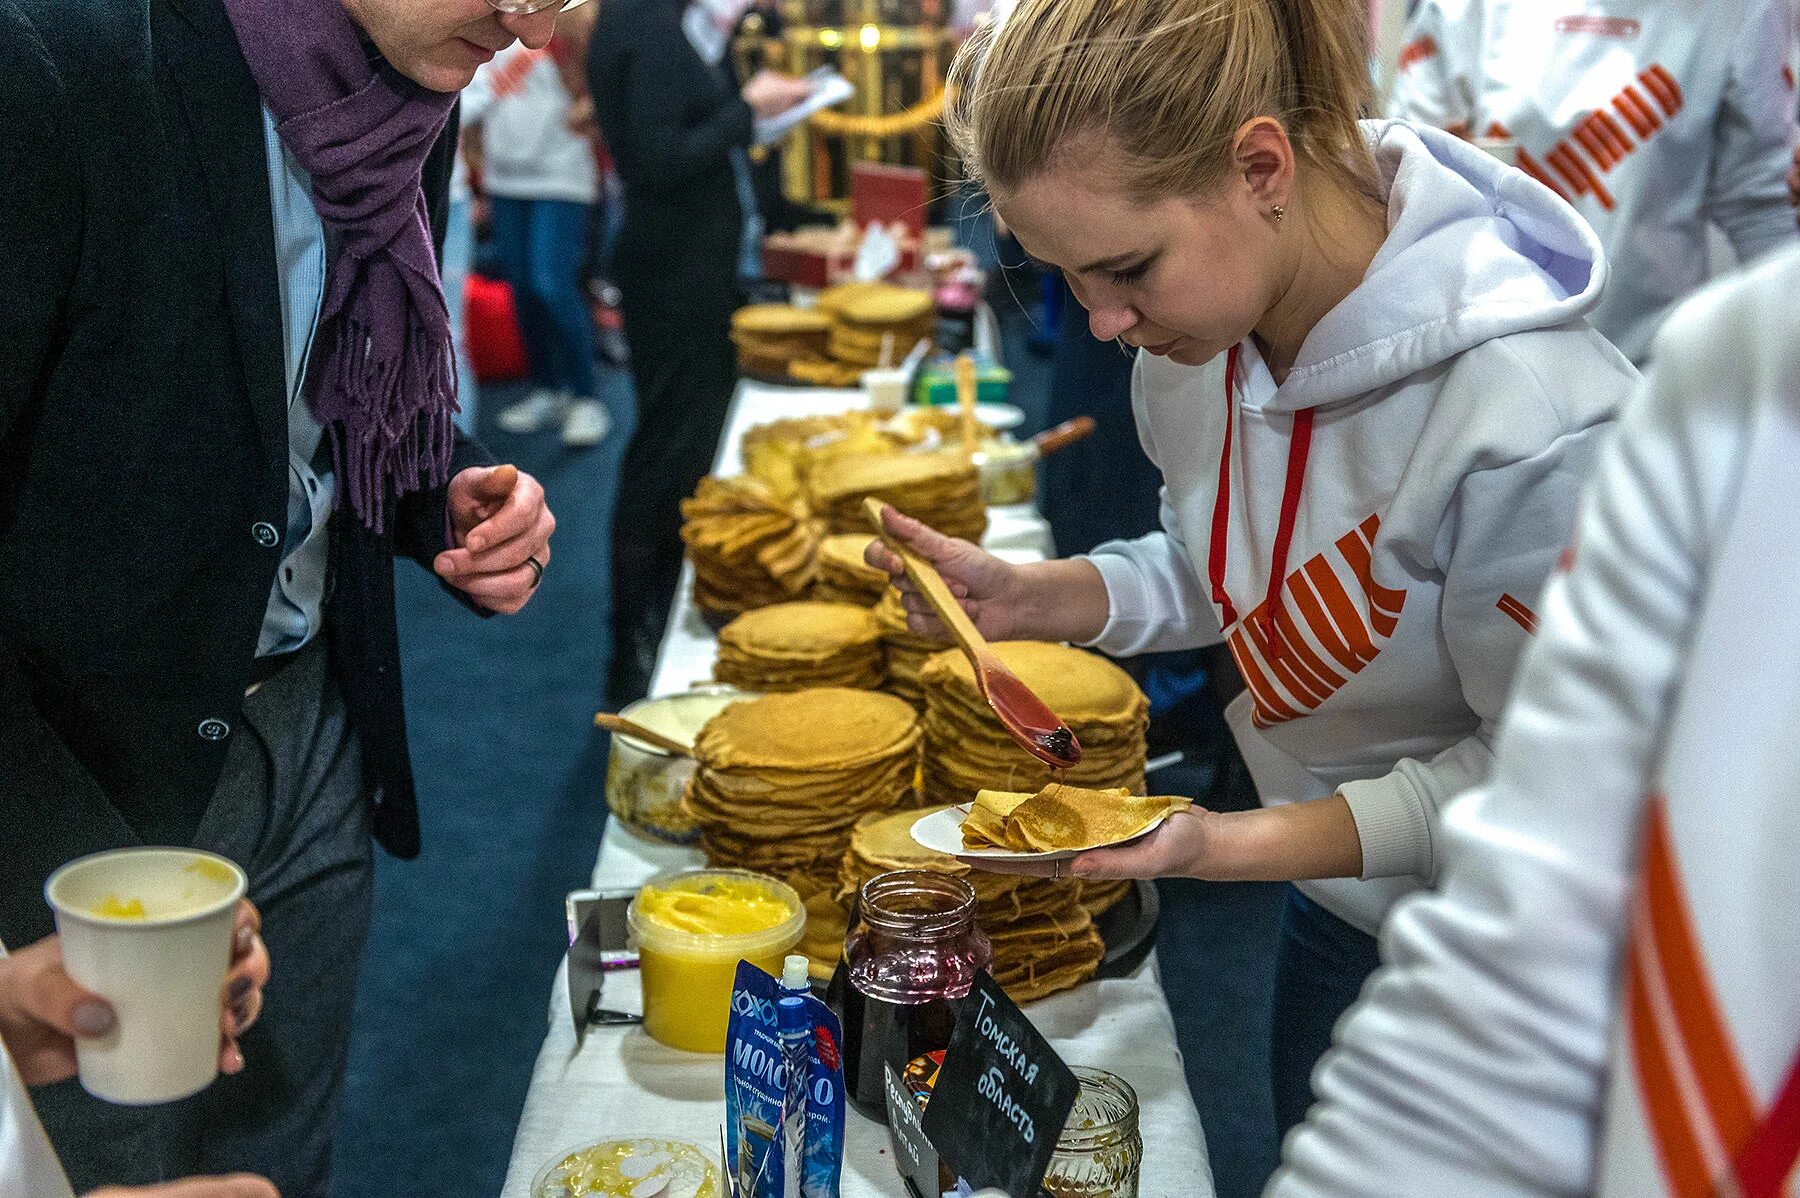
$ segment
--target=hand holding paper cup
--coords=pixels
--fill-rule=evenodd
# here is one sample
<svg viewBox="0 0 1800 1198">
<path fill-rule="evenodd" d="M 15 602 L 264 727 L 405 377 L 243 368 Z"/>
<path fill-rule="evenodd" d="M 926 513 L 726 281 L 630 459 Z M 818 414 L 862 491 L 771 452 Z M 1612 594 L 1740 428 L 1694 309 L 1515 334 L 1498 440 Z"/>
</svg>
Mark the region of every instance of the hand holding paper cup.
<svg viewBox="0 0 1800 1198">
<path fill-rule="evenodd" d="M 133 848 L 95 854 L 63 865 L 46 883 L 46 896 L 55 913 L 65 968 L 74 982 L 109 1002 L 116 1020 L 106 1035 L 75 1041 L 79 1076 L 85 1090 L 104 1100 L 136 1105 L 173 1101 L 205 1089 L 218 1075 L 221 1031 L 220 1000 L 231 963 L 235 910 L 248 884 L 242 869 L 223 857 L 191 849 Z"/>
</svg>

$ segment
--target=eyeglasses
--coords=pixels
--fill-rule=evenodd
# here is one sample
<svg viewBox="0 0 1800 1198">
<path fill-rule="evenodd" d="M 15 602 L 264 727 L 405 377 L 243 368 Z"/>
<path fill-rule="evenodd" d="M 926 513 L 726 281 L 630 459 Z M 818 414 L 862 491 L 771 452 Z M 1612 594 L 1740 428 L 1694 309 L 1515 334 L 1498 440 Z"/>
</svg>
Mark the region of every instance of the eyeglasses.
<svg viewBox="0 0 1800 1198">
<path fill-rule="evenodd" d="M 510 15 L 531 15 L 543 12 L 563 13 L 575 9 L 588 1 L 586 0 L 486 0 L 490 7 L 499 12 Z"/>
</svg>

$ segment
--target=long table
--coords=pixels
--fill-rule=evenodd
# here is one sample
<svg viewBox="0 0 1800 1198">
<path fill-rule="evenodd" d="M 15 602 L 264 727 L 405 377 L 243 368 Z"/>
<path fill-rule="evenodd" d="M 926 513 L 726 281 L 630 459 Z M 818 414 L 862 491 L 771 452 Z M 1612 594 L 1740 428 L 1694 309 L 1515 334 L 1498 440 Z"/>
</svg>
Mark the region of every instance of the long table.
<svg viewBox="0 0 1800 1198">
<path fill-rule="evenodd" d="M 552 985 L 546 1039 L 538 1057 L 517 1132 L 502 1198 L 528 1198 L 533 1177 L 547 1162 L 570 1149 L 612 1136 L 651 1133 L 716 1145 L 723 1116 L 724 1068 L 722 1058 L 670 1049 L 655 1042 L 638 1027 L 591 1027 L 579 1048 L 570 1013 L 565 966 Z M 1125 1078 L 1138 1092 L 1145 1154 L 1140 1191 L 1144 1198 L 1211 1198 L 1214 1193 L 1204 1135 L 1187 1087 L 1154 952 L 1127 977 L 1095 981 L 1030 1005 L 1029 1016 L 1068 1063 L 1103 1067 Z M 745 430 L 780 417 L 840 412 L 863 402 L 857 391 L 774 389 L 744 382 L 735 396 L 714 468 L 719 475 L 740 472 L 739 444 Z M 652 694 L 681 690 L 710 676 L 717 642 L 691 601 L 691 575 L 686 568 L 658 659 Z M 697 849 L 653 842 L 610 820 L 602 837 L 593 877 L 595 887 L 635 886 L 662 871 L 705 864 Z M 843 1198 L 900 1198 L 904 1192 L 883 1127 L 852 1110 L 847 1112 Z M 993 552 L 1014 561 L 1038 560 L 1052 552 L 1048 529 L 1038 512 L 1023 506 L 990 509 L 990 529 L 983 543 Z M 602 1003 L 609 1008 L 640 1012 L 641 995 L 635 970 L 607 975 Z M 593 778 L 594 802 L 603 802 L 601 778 Z"/>
</svg>

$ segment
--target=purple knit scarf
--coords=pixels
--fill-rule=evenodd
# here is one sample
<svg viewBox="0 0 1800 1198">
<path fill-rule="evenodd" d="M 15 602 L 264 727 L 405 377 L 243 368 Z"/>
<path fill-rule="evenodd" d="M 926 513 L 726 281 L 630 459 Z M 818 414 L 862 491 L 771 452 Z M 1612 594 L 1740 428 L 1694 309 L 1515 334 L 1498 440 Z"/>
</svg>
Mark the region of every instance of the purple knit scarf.
<svg viewBox="0 0 1800 1198">
<path fill-rule="evenodd" d="M 340 0 L 224 0 L 224 7 L 283 145 L 312 177 L 313 199 L 333 246 L 311 366 L 311 410 L 330 435 L 342 492 L 366 527 L 381 528 L 386 500 L 446 481 L 452 452 L 456 373 L 447 310 L 435 259 L 421 179 L 424 162 L 445 125 L 456 96 L 422 88 L 370 54 Z"/>
</svg>

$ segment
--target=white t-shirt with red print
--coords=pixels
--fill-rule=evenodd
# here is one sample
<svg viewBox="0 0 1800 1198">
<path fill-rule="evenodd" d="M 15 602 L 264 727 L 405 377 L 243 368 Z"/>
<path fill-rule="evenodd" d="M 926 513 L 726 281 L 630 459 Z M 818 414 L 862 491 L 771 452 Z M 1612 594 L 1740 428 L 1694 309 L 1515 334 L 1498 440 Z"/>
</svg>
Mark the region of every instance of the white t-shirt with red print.
<svg viewBox="0 0 1800 1198">
<path fill-rule="evenodd" d="M 1598 231 L 1613 271 L 1592 322 L 1634 361 L 1642 361 L 1669 308 L 1710 278 L 1706 224 L 1717 224 L 1745 263 L 1797 239 L 1796 223 L 1785 185 L 1795 139 L 1794 19 L 1789 0 L 1537 0 L 1422 0 L 1409 25 L 1390 113 L 1471 136 L 1516 139 L 1520 168 L 1564 196 Z"/>
</svg>

